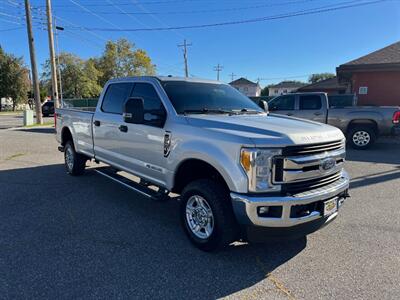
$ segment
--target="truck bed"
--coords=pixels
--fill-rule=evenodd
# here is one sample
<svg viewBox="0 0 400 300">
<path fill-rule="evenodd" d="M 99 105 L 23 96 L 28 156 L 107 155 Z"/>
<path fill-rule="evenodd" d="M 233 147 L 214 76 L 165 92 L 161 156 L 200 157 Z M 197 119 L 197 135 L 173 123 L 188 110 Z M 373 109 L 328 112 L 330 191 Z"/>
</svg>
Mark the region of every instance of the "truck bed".
<svg viewBox="0 0 400 300">
<path fill-rule="evenodd" d="M 92 125 L 94 112 L 86 109 L 72 108 L 61 108 L 56 110 L 57 122 L 56 131 L 57 129 L 57 138 L 58 142 L 61 142 L 61 136 L 62 134 L 61 129 L 67 126 L 70 130 L 72 134 L 74 142 L 75 147 L 77 152 L 87 155 L 89 157 L 94 157 L 93 142 L 93 130 Z"/>
<path fill-rule="evenodd" d="M 335 108 L 329 108 L 328 113 L 328 124 L 332 125 L 345 130 L 349 121 L 354 120 L 373 120 L 377 124 L 380 135 L 390 135 L 393 126 L 392 119 L 393 115 L 395 111 L 400 110 L 400 107 L 388 106 L 349 106 L 351 107 Z"/>
</svg>

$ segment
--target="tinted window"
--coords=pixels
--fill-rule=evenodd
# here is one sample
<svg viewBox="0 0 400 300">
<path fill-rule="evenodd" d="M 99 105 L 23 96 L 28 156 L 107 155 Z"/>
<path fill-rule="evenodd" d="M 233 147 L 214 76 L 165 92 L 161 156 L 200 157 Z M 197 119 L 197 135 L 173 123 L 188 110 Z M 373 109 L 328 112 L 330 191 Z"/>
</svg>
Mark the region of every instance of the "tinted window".
<svg viewBox="0 0 400 300">
<path fill-rule="evenodd" d="M 300 110 L 318 110 L 322 108 L 322 105 L 320 96 L 316 95 L 307 95 L 305 96 L 300 96 L 299 105 Z"/>
<path fill-rule="evenodd" d="M 270 110 L 294 110 L 295 104 L 295 97 L 292 95 L 288 95 L 290 96 L 283 96 L 273 99 L 269 102 L 269 106 Z"/>
<path fill-rule="evenodd" d="M 143 98 L 144 102 L 144 118 L 145 124 L 158 126 L 159 122 L 155 121 L 160 119 L 160 116 L 165 115 L 165 110 L 163 105 L 155 89 L 151 84 L 143 83 L 137 83 L 134 88 L 131 94 L 131 97 Z"/>
<path fill-rule="evenodd" d="M 205 109 L 212 110 L 227 110 L 225 111 L 246 109 L 251 110 L 262 111 L 254 102 L 231 86 L 223 84 L 195 82 L 173 81 L 164 81 L 162 84 L 177 113 L 182 114 L 186 111 L 201 111 Z"/>
<path fill-rule="evenodd" d="M 122 114 L 123 104 L 128 98 L 133 86 L 133 83 L 115 83 L 110 85 L 107 89 L 102 105 L 102 110 L 105 112 L 118 114 Z"/>
</svg>

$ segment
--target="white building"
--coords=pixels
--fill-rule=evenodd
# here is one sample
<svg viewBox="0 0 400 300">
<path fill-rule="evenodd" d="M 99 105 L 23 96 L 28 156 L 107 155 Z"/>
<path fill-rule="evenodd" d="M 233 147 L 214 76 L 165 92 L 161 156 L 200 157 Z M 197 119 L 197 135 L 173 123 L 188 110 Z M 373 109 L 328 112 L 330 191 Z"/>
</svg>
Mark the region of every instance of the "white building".
<svg viewBox="0 0 400 300">
<path fill-rule="evenodd" d="M 300 82 L 294 81 L 283 81 L 275 85 L 268 86 L 269 96 L 277 96 L 290 93 L 295 92 L 300 88 L 304 86 L 305 84 Z"/>
<path fill-rule="evenodd" d="M 242 77 L 229 83 L 232 86 L 244 94 L 249 97 L 259 97 L 261 94 L 261 88 L 259 84 Z"/>
</svg>

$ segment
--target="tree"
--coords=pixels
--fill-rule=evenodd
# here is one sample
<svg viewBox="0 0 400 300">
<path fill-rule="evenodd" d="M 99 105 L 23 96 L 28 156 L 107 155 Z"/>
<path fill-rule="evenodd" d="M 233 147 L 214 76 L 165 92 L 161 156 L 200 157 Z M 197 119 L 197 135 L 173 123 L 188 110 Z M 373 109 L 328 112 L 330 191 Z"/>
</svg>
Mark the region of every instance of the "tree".
<svg viewBox="0 0 400 300">
<path fill-rule="evenodd" d="M 94 59 L 90 59 L 86 61 L 73 54 L 65 52 L 59 54 L 59 69 L 61 73 L 63 93 L 63 98 L 85 98 L 96 97 L 100 94 L 102 87 L 98 84 L 100 73 L 96 68 Z M 51 83 L 50 70 L 50 62 L 48 59 L 43 67 L 42 79 L 45 85 L 49 88 Z"/>
<path fill-rule="evenodd" d="M 155 72 L 155 66 L 152 62 L 151 59 L 143 49 L 136 49 L 134 44 L 125 39 L 120 39 L 115 42 L 110 41 L 106 43 L 105 50 L 102 56 L 97 61 L 97 68 L 102 74 L 100 78 L 100 85 L 104 85 L 109 79 L 117 77 L 149 75 L 153 75 Z"/>
<path fill-rule="evenodd" d="M 335 74 L 331 73 L 315 73 L 317 74 L 312 74 L 309 78 L 309 82 L 312 83 L 320 82 L 321 81 L 335 77 Z"/>
<path fill-rule="evenodd" d="M 18 58 L 10 54 L 5 53 L 3 49 L 0 46 L 0 97 L 8 97 L 12 99 L 13 106 L 13 110 L 15 110 L 18 104 L 22 103 L 27 101 L 27 96 L 29 89 L 30 85 L 29 76 L 29 71 L 25 65 L 21 56 Z M 1 111 L 1 104 L 0 109 Z"/>
<path fill-rule="evenodd" d="M 261 96 L 269 96 L 269 88 L 272 86 L 270 85 L 269 85 L 265 87 L 261 90 Z"/>
</svg>

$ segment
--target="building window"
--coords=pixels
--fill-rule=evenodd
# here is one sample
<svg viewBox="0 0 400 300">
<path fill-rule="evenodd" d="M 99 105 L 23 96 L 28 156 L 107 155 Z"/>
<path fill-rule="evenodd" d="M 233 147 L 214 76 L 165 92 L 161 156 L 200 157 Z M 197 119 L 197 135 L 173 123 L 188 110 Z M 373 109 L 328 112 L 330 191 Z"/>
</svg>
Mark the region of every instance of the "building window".
<svg viewBox="0 0 400 300">
<path fill-rule="evenodd" d="M 364 95 L 368 94 L 368 87 L 359 87 L 359 93 L 360 95 Z"/>
<path fill-rule="evenodd" d="M 275 89 L 274 93 L 277 94 L 279 93 L 279 90 L 277 89 Z"/>
</svg>

